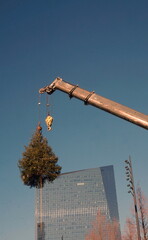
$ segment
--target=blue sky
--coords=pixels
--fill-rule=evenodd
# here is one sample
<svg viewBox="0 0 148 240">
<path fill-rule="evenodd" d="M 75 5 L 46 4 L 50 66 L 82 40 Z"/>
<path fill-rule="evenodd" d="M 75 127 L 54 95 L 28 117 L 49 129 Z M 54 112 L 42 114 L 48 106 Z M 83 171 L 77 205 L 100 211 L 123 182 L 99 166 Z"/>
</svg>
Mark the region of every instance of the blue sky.
<svg viewBox="0 0 148 240">
<path fill-rule="evenodd" d="M 20 179 L 17 163 L 24 149 L 24 145 L 28 144 L 39 120 L 38 115 L 38 90 L 42 87 L 49 84 L 58 76 L 71 83 L 76 84 L 89 91 L 94 91 L 100 95 L 123 104 L 146 114 L 148 113 L 147 102 L 148 76 L 148 27 L 148 1 L 128 0 L 121 1 L 93 0 L 42 0 L 44 1 L 0 0 L 0 72 L 1 92 L 0 96 L 1 114 L 1 134 L 0 143 L 1 147 L 0 202 L 0 238 L 4 240 L 14 239 L 19 240 L 34 240 L 34 201 L 35 191 L 23 185 Z M 114 165 L 118 201 L 121 224 L 123 227 L 125 219 L 128 215 L 132 200 L 131 196 L 127 192 L 124 166 L 124 161 L 130 154 L 132 158 L 135 183 L 139 183 L 148 197 L 148 190 L 147 186 L 148 178 L 148 163 L 147 159 L 148 151 L 147 145 L 148 139 L 147 130 L 141 128 L 91 106 L 85 106 L 81 101 L 74 99 L 70 100 L 66 94 L 57 91 L 50 97 L 51 113 L 54 118 L 53 129 L 48 133 L 44 121 L 46 114 L 46 95 L 41 96 L 41 119 L 44 135 L 55 153 L 59 158 L 59 164 L 63 167 L 63 172 L 109 165 Z"/>
</svg>

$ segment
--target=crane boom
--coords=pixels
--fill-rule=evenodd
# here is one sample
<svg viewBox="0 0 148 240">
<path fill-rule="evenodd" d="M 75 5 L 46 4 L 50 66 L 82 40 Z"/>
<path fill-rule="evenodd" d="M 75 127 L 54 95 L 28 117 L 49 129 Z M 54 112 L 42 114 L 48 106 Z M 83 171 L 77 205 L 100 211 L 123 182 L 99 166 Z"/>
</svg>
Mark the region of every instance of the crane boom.
<svg viewBox="0 0 148 240">
<path fill-rule="evenodd" d="M 87 91 L 81 88 L 77 85 L 73 85 L 69 83 L 62 80 L 62 78 L 56 78 L 51 84 L 39 90 L 39 93 L 43 93 L 52 94 L 56 89 L 66 93 L 69 94 L 69 98 L 74 97 L 84 101 L 85 104 L 89 104 L 93 106 L 103 110 L 117 116 L 130 122 L 146 129 L 148 129 L 148 115 L 146 115 L 130 108 L 113 101 L 109 99 L 103 97 L 95 93 L 94 91 L 92 92 Z"/>
</svg>

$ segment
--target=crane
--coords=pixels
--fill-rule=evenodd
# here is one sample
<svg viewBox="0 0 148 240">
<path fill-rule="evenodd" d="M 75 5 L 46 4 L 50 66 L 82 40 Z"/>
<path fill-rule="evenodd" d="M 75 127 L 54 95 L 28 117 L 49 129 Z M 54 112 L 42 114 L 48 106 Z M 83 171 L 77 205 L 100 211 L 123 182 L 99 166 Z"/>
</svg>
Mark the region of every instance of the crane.
<svg viewBox="0 0 148 240">
<path fill-rule="evenodd" d="M 57 77 L 51 84 L 40 89 L 39 92 L 41 94 L 46 93 L 51 95 L 55 90 L 59 90 L 68 94 L 70 98 L 74 97 L 83 101 L 84 101 L 84 104 L 88 104 L 103 110 L 118 117 L 137 125 L 148 130 L 148 115 L 146 115 L 130 108 L 126 106 L 120 104 L 109 99 L 103 97 L 95 93 L 94 91 L 90 92 L 81 88 L 77 85 L 74 85 L 69 83 L 65 81 L 63 81 L 63 79 L 59 77 Z"/>
</svg>

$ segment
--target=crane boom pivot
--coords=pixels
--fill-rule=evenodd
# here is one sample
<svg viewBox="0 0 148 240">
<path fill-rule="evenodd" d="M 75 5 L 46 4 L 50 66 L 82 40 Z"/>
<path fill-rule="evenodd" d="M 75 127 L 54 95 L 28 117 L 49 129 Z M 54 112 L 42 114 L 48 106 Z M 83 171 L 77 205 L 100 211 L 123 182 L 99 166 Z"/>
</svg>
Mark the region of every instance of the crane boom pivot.
<svg viewBox="0 0 148 240">
<path fill-rule="evenodd" d="M 93 106 L 103 110 L 119 117 L 125 120 L 144 128 L 148 130 L 148 115 L 146 115 L 130 108 L 113 101 L 109 99 L 103 97 L 95 93 L 94 91 L 92 92 L 87 91 L 81 88 L 77 85 L 73 85 L 69 83 L 62 80 L 62 78 L 56 78 L 51 84 L 39 90 L 39 93 L 43 93 L 52 94 L 55 90 L 59 90 L 68 94 L 70 98 L 73 97 L 77 98 L 83 101 L 84 101 L 85 104 L 89 104 Z"/>
</svg>

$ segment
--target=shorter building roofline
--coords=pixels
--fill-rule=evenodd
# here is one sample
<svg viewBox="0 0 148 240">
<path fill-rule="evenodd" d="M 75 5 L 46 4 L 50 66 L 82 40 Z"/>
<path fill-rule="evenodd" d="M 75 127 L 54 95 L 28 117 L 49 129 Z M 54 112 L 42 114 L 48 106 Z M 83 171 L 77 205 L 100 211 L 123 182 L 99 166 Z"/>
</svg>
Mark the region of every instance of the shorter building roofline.
<svg viewBox="0 0 148 240">
<path fill-rule="evenodd" d="M 99 167 L 93 168 L 91 168 L 79 170 L 69 172 L 61 173 L 60 176 L 63 175 L 65 175 L 78 172 L 86 171 L 87 170 L 100 169 L 108 167 L 113 167 L 113 165 L 108 165 L 106 166 Z"/>
</svg>

